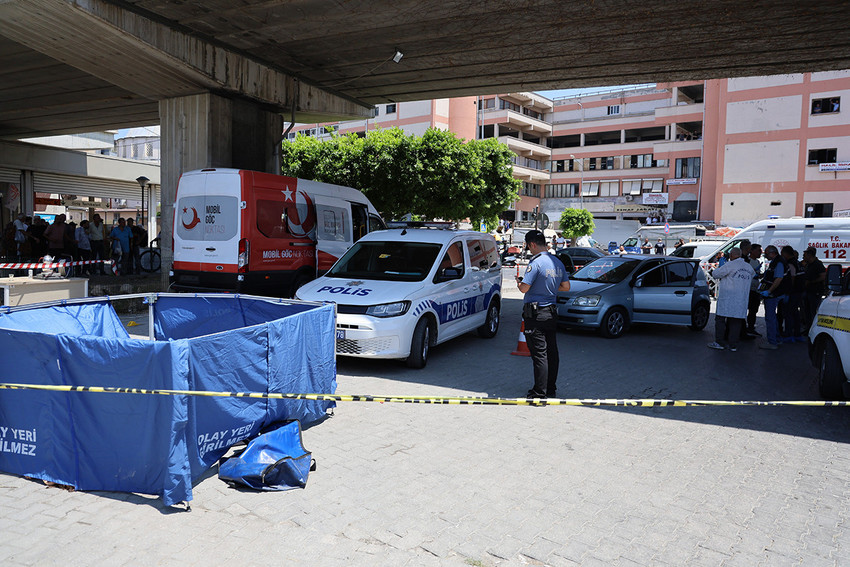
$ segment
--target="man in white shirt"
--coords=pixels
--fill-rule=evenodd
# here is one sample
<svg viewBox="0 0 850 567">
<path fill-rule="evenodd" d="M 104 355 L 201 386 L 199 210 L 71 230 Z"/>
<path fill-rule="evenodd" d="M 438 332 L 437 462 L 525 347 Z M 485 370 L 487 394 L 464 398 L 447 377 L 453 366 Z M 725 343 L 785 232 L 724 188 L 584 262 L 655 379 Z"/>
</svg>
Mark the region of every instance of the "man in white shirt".
<svg viewBox="0 0 850 567">
<path fill-rule="evenodd" d="M 715 341 L 707 345 L 710 349 L 723 350 L 728 347 L 734 353 L 737 349 L 741 327 L 747 314 L 750 285 L 755 272 L 748 262 L 742 258 L 742 254 L 740 248 L 734 248 L 729 251 L 729 261 L 713 270 L 712 276 L 719 281 L 717 306 L 715 314 Z M 728 344 L 724 337 L 728 336 Z"/>
</svg>

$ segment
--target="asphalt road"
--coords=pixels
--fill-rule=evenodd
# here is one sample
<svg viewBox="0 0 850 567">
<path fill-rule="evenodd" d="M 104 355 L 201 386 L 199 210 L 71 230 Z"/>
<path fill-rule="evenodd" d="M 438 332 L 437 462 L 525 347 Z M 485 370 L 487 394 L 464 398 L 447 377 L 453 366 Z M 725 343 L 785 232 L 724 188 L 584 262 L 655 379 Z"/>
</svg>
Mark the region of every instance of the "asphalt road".
<svg viewBox="0 0 850 567">
<path fill-rule="evenodd" d="M 377 403 L 340 403 L 331 418 L 304 431 L 304 442 L 318 463 L 305 489 L 280 493 L 254 493 L 230 489 L 212 472 L 195 487 L 191 513 L 166 509 L 154 497 L 111 493 L 71 493 L 0 473 L 0 564 L 5 565 L 661 565 L 850 565 L 850 408 L 738 407 L 639 408 L 454 406 Z M 583 331 L 558 334 L 562 359 L 559 395 L 572 398 L 646 398 L 728 400 L 815 400 L 817 389 L 804 344 L 785 345 L 773 353 L 748 342 L 736 353 L 705 348 L 712 339 L 713 319 L 705 331 L 695 333 L 684 328 L 642 325 L 613 341 Z M 531 359 L 508 354 L 518 345 L 520 297 L 507 277 L 501 331 L 489 341 L 470 334 L 435 348 L 425 370 L 408 370 L 401 362 L 339 359 L 338 392 L 354 394 L 523 396 L 531 384 Z"/>
</svg>

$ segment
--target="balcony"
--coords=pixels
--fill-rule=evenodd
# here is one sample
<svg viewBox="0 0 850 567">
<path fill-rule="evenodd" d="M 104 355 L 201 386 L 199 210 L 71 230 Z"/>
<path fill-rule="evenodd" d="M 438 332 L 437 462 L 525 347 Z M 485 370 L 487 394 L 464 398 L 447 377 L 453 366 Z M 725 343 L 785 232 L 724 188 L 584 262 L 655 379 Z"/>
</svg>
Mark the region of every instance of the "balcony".
<svg viewBox="0 0 850 567">
<path fill-rule="evenodd" d="M 657 159 L 672 159 L 668 156 L 674 155 L 677 156 L 680 154 L 699 155 L 702 147 L 703 141 L 700 139 L 696 140 L 681 140 L 657 141 L 653 143 L 653 156 Z"/>
<path fill-rule="evenodd" d="M 545 121 L 530 117 L 514 110 L 502 109 L 487 109 L 483 111 L 483 116 L 485 123 L 491 123 L 506 124 L 510 125 L 516 129 L 525 132 L 532 132 L 546 134 L 551 134 L 552 130 L 552 125 Z"/>
<path fill-rule="evenodd" d="M 551 149 L 543 145 L 509 136 L 499 136 L 498 141 L 507 145 L 509 149 L 520 156 L 543 160 L 549 160 L 551 153 Z"/>
<path fill-rule="evenodd" d="M 549 172 L 546 170 L 537 169 L 528 165 L 523 162 L 513 164 L 513 174 L 514 178 L 535 183 L 545 183 L 549 182 L 550 176 Z"/>
<path fill-rule="evenodd" d="M 704 110 L 704 103 L 697 103 L 695 104 L 681 104 L 673 106 L 660 107 L 655 109 L 655 117 L 658 122 L 666 124 L 675 122 L 692 121 L 701 121 Z"/>
</svg>

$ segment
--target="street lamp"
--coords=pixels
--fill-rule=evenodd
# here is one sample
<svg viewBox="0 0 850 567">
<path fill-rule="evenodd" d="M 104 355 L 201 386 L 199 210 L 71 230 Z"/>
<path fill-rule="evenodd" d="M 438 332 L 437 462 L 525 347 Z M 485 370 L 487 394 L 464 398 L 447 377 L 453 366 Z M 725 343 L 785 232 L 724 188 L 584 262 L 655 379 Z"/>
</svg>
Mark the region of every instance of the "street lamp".
<svg viewBox="0 0 850 567">
<path fill-rule="evenodd" d="M 581 172 L 580 179 L 579 193 L 580 201 L 580 208 L 584 209 L 583 204 L 583 160 L 576 160 L 576 156 L 570 153 L 570 157 L 574 164 L 578 163 Z"/>
<path fill-rule="evenodd" d="M 144 204 L 145 206 L 144 198 L 145 200 L 145 188 L 150 180 L 144 176 L 139 176 L 136 180 L 139 184 L 142 190 L 141 197 L 141 219 L 140 219 L 143 224 L 145 223 L 145 218 L 144 213 L 145 209 Z"/>
</svg>

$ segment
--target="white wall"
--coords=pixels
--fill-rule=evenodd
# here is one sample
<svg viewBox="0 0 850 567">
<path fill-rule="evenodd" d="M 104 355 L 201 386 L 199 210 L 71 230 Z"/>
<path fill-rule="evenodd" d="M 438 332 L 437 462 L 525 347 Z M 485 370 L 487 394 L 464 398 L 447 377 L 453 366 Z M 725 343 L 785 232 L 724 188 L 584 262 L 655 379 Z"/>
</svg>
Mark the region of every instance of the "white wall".
<svg viewBox="0 0 850 567">
<path fill-rule="evenodd" d="M 783 75 L 778 75 L 750 77 L 732 78 L 728 79 L 727 87 L 728 91 L 736 91 L 793 84 L 799 84 L 803 82 L 804 74 L 787 74 Z"/>
<path fill-rule="evenodd" d="M 399 103 L 398 110 L 398 118 L 401 119 L 424 116 L 430 116 L 431 112 L 431 100 L 426 100 L 424 101 L 415 101 Z"/>
<path fill-rule="evenodd" d="M 726 128 L 726 134 L 783 130 L 800 128 L 802 119 L 802 95 L 732 102 L 727 104 Z"/>
<path fill-rule="evenodd" d="M 818 81 L 835 79 L 840 78 L 846 78 L 850 77 L 850 70 L 841 70 L 839 71 L 835 71 L 815 72 L 811 74 L 811 81 Z"/>
<path fill-rule="evenodd" d="M 758 220 L 764 220 L 770 215 L 778 215 L 782 217 L 790 217 L 795 214 L 797 193 L 793 192 L 783 192 L 781 193 L 742 193 L 738 194 L 728 193 L 723 195 L 720 224 L 728 226 L 746 226 Z M 771 202 L 780 202 L 778 206 L 771 205 Z"/>
<path fill-rule="evenodd" d="M 724 161 L 723 184 L 786 182 L 797 180 L 800 144 L 799 140 L 781 141 L 748 143 L 736 144 L 727 144 L 724 149 L 725 155 Z"/>
</svg>

